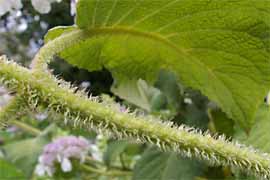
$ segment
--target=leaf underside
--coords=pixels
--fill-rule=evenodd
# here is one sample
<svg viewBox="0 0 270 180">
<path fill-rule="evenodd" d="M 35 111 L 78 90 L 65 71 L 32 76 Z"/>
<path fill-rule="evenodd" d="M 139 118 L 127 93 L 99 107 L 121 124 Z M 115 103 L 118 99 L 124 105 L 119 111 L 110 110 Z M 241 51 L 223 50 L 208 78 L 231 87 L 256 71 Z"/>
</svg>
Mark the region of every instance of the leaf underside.
<svg viewBox="0 0 270 180">
<path fill-rule="evenodd" d="M 100 69 L 104 67 L 111 71 L 115 80 L 114 88 L 125 86 L 132 79 L 143 79 L 152 84 L 160 70 L 165 69 L 175 73 L 178 79 L 184 84 L 200 91 L 218 104 L 226 114 L 237 122 L 246 130 L 250 128 L 253 123 L 255 114 L 270 86 L 270 51 L 269 47 L 270 31 L 270 1 L 266 0 L 257 1 L 253 0 L 199 0 L 155 0 L 151 1 L 119 0 L 80 0 L 77 7 L 76 27 L 66 28 L 60 27 L 49 31 L 45 40 L 49 41 L 62 34 L 82 29 L 91 34 L 90 38 L 64 50 L 60 55 L 71 64 L 91 71 Z"/>
</svg>

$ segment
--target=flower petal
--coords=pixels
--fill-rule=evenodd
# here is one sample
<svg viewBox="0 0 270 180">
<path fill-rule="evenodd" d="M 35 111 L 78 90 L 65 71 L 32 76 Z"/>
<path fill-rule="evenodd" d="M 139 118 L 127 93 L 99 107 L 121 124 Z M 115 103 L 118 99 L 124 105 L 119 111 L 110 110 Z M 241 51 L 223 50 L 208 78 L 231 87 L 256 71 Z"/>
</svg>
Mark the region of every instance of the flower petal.
<svg viewBox="0 0 270 180">
<path fill-rule="evenodd" d="M 61 164 L 61 168 L 63 171 L 64 172 L 70 172 L 72 169 L 72 165 L 69 159 L 65 158 L 64 158 Z"/>
<path fill-rule="evenodd" d="M 39 176 L 44 176 L 45 174 L 45 168 L 42 164 L 38 164 L 35 169 L 35 174 L 37 174 Z"/>
</svg>

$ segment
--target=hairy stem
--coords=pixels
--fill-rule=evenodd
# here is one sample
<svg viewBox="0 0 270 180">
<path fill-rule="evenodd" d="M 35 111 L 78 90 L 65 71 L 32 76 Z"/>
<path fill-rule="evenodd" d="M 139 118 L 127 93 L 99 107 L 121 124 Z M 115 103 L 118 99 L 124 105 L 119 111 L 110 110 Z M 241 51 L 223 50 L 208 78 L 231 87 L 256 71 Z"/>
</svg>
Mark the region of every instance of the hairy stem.
<svg viewBox="0 0 270 180">
<path fill-rule="evenodd" d="M 62 36 L 55 39 L 44 45 L 36 55 L 33 60 L 31 66 L 33 70 L 33 71 L 45 73 L 49 73 L 47 68 L 47 64 L 52 60 L 54 56 L 62 51 L 67 48 L 75 44 L 79 43 L 79 42 L 88 38 L 92 35 L 91 34 L 81 30 L 76 30 L 78 31 L 73 31 L 69 33 L 62 35 Z"/>
<path fill-rule="evenodd" d="M 65 115 L 65 121 L 68 125 L 72 124 L 74 127 L 87 129 L 94 128 L 112 133 L 116 138 L 130 138 L 142 142 L 148 142 L 154 144 L 167 151 L 174 151 L 188 157 L 194 157 L 205 160 L 214 165 L 227 165 L 233 167 L 237 167 L 246 172 L 250 172 L 266 178 L 270 178 L 270 159 L 269 155 L 260 153 L 250 148 L 245 147 L 235 142 L 227 142 L 224 137 L 213 138 L 207 133 L 203 135 L 194 129 L 182 126 L 178 127 L 171 124 L 167 124 L 151 117 L 139 117 L 130 113 L 118 111 L 107 107 L 102 103 L 95 100 L 86 98 L 82 93 L 74 94 L 75 93 L 63 84 L 60 88 L 57 83 L 46 76 L 39 76 L 39 74 L 32 72 L 13 63 L 8 62 L 5 58 L 0 58 L 0 73 L 1 81 L 8 87 L 23 90 L 22 98 L 31 105 L 42 104 L 55 111 Z"/>
</svg>

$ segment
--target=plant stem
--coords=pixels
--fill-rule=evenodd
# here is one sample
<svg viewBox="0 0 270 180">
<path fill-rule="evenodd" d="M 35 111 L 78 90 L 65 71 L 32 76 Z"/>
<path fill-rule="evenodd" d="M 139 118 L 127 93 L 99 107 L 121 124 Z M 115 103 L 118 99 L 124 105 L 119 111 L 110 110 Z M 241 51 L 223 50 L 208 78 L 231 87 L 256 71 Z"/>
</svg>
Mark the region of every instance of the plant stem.
<svg viewBox="0 0 270 180">
<path fill-rule="evenodd" d="M 211 110 L 212 111 L 209 107 L 207 110 L 207 114 L 209 118 L 208 128 L 211 132 L 216 133 L 217 133 L 217 132 L 214 121 L 212 114 Z"/>
<path fill-rule="evenodd" d="M 120 161 L 122 165 L 123 169 L 127 169 L 127 167 L 124 160 L 124 154 L 122 152 L 120 155 Z"/>
<path fill-rule="evenodd" d="M 17 127 L 33 135 L 37 136 L 41 134 L 41 131 L 40 130 L 26 124 L 17 120 L 11 120 L 9 123 L 16 126 Z"/>
<path fill-rule="evenodd" d="M 106 171 L 98 169 L 91 167 L 92 166 L 81 165 L 82 168 L 88 171 L 92 172 L 106 176 L 131 176 L 132 174 L 132 172 L 130 171 L 126 171 L 114 170 Z"/>
<path fill-rule="evenodd" d="M 105 165 L 101 162 L 94 159 L 90 156 L 86 156 L 86 159 L 84 159 L 90 163 L 92 163 L 103 166 Z"/>
<path fill-rule="evenodd" d="M 41 72 L 47 74 L 49 74 L 49 72 L 47 68 L 47 64 L 53 59 L 54 55 L 58 54 L 59 53 L 65 49 L 91 36 L 92 34 L 87 33 L 81 30 L 77 30 L 72 32 L 55 39 L 44 45 L 39 51 L 34 58 L 31 65 L 33 71 L 37 72 Z"/>
</svg>

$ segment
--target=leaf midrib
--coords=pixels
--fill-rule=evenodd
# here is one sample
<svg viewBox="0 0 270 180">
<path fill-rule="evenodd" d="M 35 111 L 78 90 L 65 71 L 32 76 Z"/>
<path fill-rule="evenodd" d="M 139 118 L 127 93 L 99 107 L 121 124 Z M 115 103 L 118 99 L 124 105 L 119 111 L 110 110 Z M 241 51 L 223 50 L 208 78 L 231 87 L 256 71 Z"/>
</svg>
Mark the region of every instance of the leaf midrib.
<svg viewBox="0 0 270 180">
<path fill-rule="evenodd" d="M 83 30 L 90 34 L 94 36 L 95 35 L 101 35 L 105 34 L 120 35 L 126 34 L 145 38 L 154 40 L 160 42 L 173 49 L 177 52 L 180 53 L 187 54 L 187 50 L 184 48 L 180 48 L 166 38 L 165 38 L 159 34 L 150 32 L 146 32 L 137 30 L 132 29 L 134 28 L 123 27 L 119 26 L 120 27 L 108 27 L 92 28 L 87 30 Z"/>
</svg>

